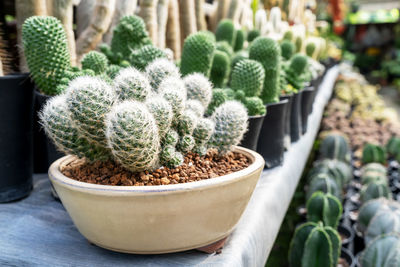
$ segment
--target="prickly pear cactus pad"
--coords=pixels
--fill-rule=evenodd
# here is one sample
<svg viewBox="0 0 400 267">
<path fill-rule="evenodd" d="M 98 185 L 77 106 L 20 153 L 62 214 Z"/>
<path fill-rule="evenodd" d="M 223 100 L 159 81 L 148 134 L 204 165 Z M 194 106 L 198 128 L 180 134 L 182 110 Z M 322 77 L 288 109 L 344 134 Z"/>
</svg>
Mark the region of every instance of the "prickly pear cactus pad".
<svg viewBox="0 0 400 267">
<path fill-rule="evenodd" d="M 66 34 L 60 21 L 54 17 L 44 16 L 35 16 L 27 19 L 22 26 L 22 39 L 26 60 L 32 77 L 35 83 L 41 92 L 47 95 L 54 95 L 62 93 L 56 89 L 65 87 L 57 87 L 63 77 L 63 73 L 70 68 L 70 57 Z"/>
</svg>

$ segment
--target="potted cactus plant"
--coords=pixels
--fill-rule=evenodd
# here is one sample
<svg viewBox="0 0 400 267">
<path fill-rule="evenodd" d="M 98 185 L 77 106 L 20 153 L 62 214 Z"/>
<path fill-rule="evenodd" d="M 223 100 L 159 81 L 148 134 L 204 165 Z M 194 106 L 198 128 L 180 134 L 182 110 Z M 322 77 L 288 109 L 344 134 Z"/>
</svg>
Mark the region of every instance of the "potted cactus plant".
<svg viewBox="0 0 400 267">
<path fill-rule="evenodd" d="M 148 64 L 143 72 L 133 67 L 122 69 L 110 84 L 98 77 L 78 77 L 71 82 L 64 93 L 49 100 L 41 114 L 41 120 L 46 132 L 60 150 L 69 155 L 56 161 L 49 169 L 50 179 L 67 211 L 78 229 L 90 242 L 111 250 L 133 253 L 163 253 L 186 250 L 204 246 L 226 237 L 233 229 L 247 205 L 264 165 L 264 160 L 256 152 L 235 146 L 239 144 L 247 128 L 247 111 L 239 101 L 228 101 L 217 107 L 209 118 L 203 117 L 211 100 L 212 91 L 209 80 L 201 73 L 192 73 L 183 78 L 174 63 L 164 59 L 157 59 Z"/>
</svg>

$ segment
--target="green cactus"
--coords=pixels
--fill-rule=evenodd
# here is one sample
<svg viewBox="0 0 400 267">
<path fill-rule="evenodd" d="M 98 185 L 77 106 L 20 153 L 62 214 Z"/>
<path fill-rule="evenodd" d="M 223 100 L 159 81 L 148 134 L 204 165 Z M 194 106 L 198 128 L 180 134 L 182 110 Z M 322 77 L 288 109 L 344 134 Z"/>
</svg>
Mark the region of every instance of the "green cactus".
<svg viewBox="0 0 400 267">
<path fill-rule="evenodd" d="M 227 53 L 217 50 L 214 55 L 214 57 L 210 74 L 210 81 L 213 83 L 214 87 L 223 87 L 226 83 L 230 73 L 230 65 L 231 63 L 229 57 L 225 54 Z"/>
<path fill-rule="evenodd" d="M 209 76 L 216 48 L 215 40 L 211 37 L 209 33 L 203 32 L 199 32 L 189 35 L 184 41 L 181 59 L 180 71 L 184 76 L 195 72 L 204 74 L 205 76 Z"/>
<path fill-rule="evenodd" d="M 320 267 L 336 267 L 339 258 L 341 247 L 341 242 L 339 234 L 331 227 L 311 222 L 307 222 L 296 228 L 294 235 L 290 244 L 289 255 L 289 265 L 292 267 L 307 267 L 311 266 Z"/>
<path fill-rule="evenodd" d="M 330 134 L 322 140 L 319 151 L 321 155 L 322 158 L 335 159 L 340 160 L 345 162 L 349 162 L 350 160 L 350 151 L 348 143 L 346 139 L 342 135 L 334 134 Z"/>
<path fill-rule="evenodd" d="M 374 162 L 384 164 L 386 163 L 386 153 L 385 148 L 381 146 L 368 143 L 364 146 L 362 154 L 362 161 L 364 164 Z"/>
<path fill-rule="evenodd" d="M 224 90 L 226 94 L 228 97 L 227 101 L 228 100 L 235 100 L 237 95 L 241 94 L 242 93 L 243 93 L 243 97 L 240 99 L 244 99 L 245 97 L 245 95 L 243 91 L 242 90 L 236 91 L 232 90 L 234 89 L 228 88 L 224 88 Z"/>
<path fill-rule="evenodd" d="M 169 129 L 166 133 L 163 139 L 162 143 L 164 147 L 169 146 L 175 147 L 177 144 L 179 140 L 179 135 L 175 130 L 171 129 Z"/>
<path fill-rule="evenodd" d="M 151 87 L 149 82 L 146 76 L 136 69 L 132 67 L 130 67 L 121 70 L 114 80 L 114 87 L 116 92 L 118 96 L 121 101 L 126 100 L 131 100 L 144 101 L 151 92 Z"/>
<path fill-rule="evenodd" d="M 374 163 L 369 163 L 365 165 L 361 168 L 361 171 L 362 175 L 366 175 L 371 172 L 372 173 L 378 173 L 385 176 L 387 175 L 387 170 L 385 166 L 379 163 L 376 163 L 372 162 Z"/>
<path fill-rule="evenodd" d="M 108 61 L 107 57 L 103 54 L 99 52 L 95 51 L 90 51 L 90 52 L 84 55 L 81 62 L 82 68 L 83 69 L 90 69 L 92 70 L 98 75 L 106 72 L 108 65 Z"/>
<path fill-rule="evenodd" d="M 249 58 L 249 54 L 247 50 L 242 50 L 236 53 L 232 56 L 231 65 L 231 69 L 233 69 L 239 61 L 244 60 L 242 59 L 247 59 Z"/>
<path fill-rule="evenodd" d="M 285 40 L 281 43 L 281 51 L 282 57 L 286 60 L 290 60 L 293 55 L 295 50 L 295 46 L 292 42 Z"/>
<path fill-rule="evenodd" d="M 191 99 L 186 101 L 186 108 L 184 109 L 192 111 L 197 117 L 203 117 L 205 110 L 204 106 L 202 105 L 200 101 Z"/>
<path fill-rule="evenodd" d="M 196 100 L 200 101 L 205 109 L 208 107 L 212 98 L 213 93 L 212 89 L 212 85 L 210 82 L 203 74 L 199 73 L 195 73 L 188 75 L 183 79 L 184 83 L 187 93 L 187 98 L 191 100 Z"/>
<path fill-rule="evenodd" d="M 202 145 L 197 145 L 197 143 L 193 149 L 193 152 L 198 154 L 198 155 L 202 157 L 203 155 L 204 157 L 207 153 L 207 148 L 206 146 L 201 144 Z"/>
<path fill-rule="evenodd" d="M 216 37 L 216 41 L 226 41 L 232 48 L 235 44 L 236 38 L 236 31 L 232 20 L 228 19 L 223 19 L 218 23 L 215 35 Z"/>
<path fill-rule="evenodd" d="M 106 130 L 108 142 L 112 153 L 116 160 L 123 166 L 132 172 L 136 172 L 154 169 L 157 165 L 159 160 L 159 138 L 157 124 L 153 117 L 144 104 L 136 101 L 125 101 L 115 106 L 107 116 L 106 121 Z"/>
<path fill-rule="evenodd" d="M 372 219 L 377 213 L 382 211 L 399 210 L 400 208 L 400 204 L 394 201 L 389 200 L 385 198 L 381 197 L 382 198 L 378 198 L 372 199 L 364 203 L 359 210 L 359 213 L 357 219 L 357 228 L 362 232 L 364 232 L 367 228 L 369 224 Z"/>
<path fill-rule="evenodd" d="M 313 222 L 317 223 L 320 221 L 322 221 L 324 225 L 332 227 L 336 229 L 338 225 L 340 217 L 341 217 L 343 209 L 339 199 L 332 195 L 328 193 L 328 194 L 318 191 L 314 192 L 307 202 L 307 220 Z"/>
<path fill-rule="evenodd" d="M 377 198 L 384 197 L 390 199 L 391 197 L 391 193 L 387 183 L 379 181 L 375 181 L 370 183 L 363 186 L 360 193 L 360 198 L 363 203 L 369 200 Z"/>
<path fill-rule="evenodd" d="M 232 71 L 230 85 L 232 89 L 236 91 L 239 90 L 243 90 L 248 98 L 249 97 L 259 96 L 264 85 L 265 73 L 263 66 L 258 62 L 254 60 L 247 59 L 243 59 L 236 64 Z"/>
<path fill-rule="evenodd" d="M 106 147 L 107 143 L 105 134 L 104 121 L 105 116 L 111 109 L 117 98 L 114 89 L 102 80 L 96 77 L 87 77 L 83 76 L 75 79 L 71 82 L 66 92 L 68 106 L 71 113 L 71 117 L 74 121 L 77 128 L 86 138 L 100 146 Z"/>
<path fill-rule="evenodd" d="M 165 78 L 170 76 L 174 77 L 179 78 L 180 76 L 179 70 L 174 63 L 164 58 L 159 58 L 161 59 L 156 59 L 146 66 L 145 72 L 148 78 L 153 89 L 153 90 L 157 92 L 159 87 L 161 83 Z"/>
<path fill-rule="evenodd" d="M 119 71 L 123 68 L 118 65 L 113 64 L 109 65 L 106 69 L 106 74 L 112 79 L 113 79 L 117 76 L 119 72 Z"/>
<path fill-rule="evenodd" d="M 251 45 L 249 49 L 249 58 L 255 60 L 259 62 L 263 65 L 265 71 L 265 75 L 264 86 L 262 92 L 260 96 L 264 103 L 271 103 L 279 101 L 280 90 L 280 86 L 279 86 L 281 62 L 280 63 L 281 53 L 280 48 L 278 43 L 274 40 L 270 38 L 264 37 L 260 37 L 255 40 Z"/>
<path fill-rule="evenodd" d="M 400 210 L 391 211 L 393 210 L 383 210 L 376 213 L 369 223 L 364 235 L 364 240 L 367 245 L 374 239 L 379 236 L 383 234 L 387 234 L 393 232 L 400 233 Z"/>
<path fill-rule="evenodd" d="M 252 97 L 245 97 L 245 98 L 242 102 L 246 108 L 249 116 L 265 115 L 266 113 L 266 107 L 261 98 L 260 98 L 256 96 Z"/>
<path fill-rule="evenodd" d="M 67 39 L 65 31 L 60 21 L 54 17 L 44 16 L 34 16 L 26 19 L 22 27 L 22 41 L 25 55 L 31 76 L 41 92 L 47 95 L 56 95 L 62 92 L 56 90 L 58 88 L 64 89 L 64 87 L 58 87 L 60 81 L 63 77 L 63 73 L 70 68 L 70 57 Z"/>
<path fill-rule="evenodd" d="M 368 244 L 368 245 L 361 255 L 360 262 L 363 267 L 386 267 L 399 266 L 400 258 L 400 235 L 397 233 L 391 233 L 389 234 L 385 234 L 378 237 Z"/>
<path fill-rule="evenodd" d="M 197 145 L 202 145 L 206 144 L 211 137 L 213 133 L 215 128 L 215 124 L 213 120 L 206 118 L 203 118 L 199 119 L 197 124 L 196 127 L 193 132 L 193 136 L 195 140 Z"/>
<path fill-rule="evenodd" d="M 161 95 L 168 101 L 172 108 L 174 115 L 174 120 L 178 120 L 182 114 L 185 108 L 186 102 L 186 90 L 183 82 L 181 79 L 171 76 L 163 80 L 160 85 L 159 90 Z"/>
<path fill-rule="evenodd" d="M 388 180 L 386 176 L 378 172 L 374 172 L 370 171 L 366 173 L 364 173 L 362 174 L 361 179 L 361 183 L 364 184 L 368 184 L 372 182 L 381 182 L 387 184 L 388 184 Z"/>
<path fill-rule="evenodd" d="M 229 98 L 225 89 L 217 88 L 216 88 L 212 90 L 212 97 L 211 101 L 208 106 L 207 113 L 209 115 L 211 115 L 218 106 L 219 106 L 228 100 Z"/>
<path fill-rule="evenodd" d="M 111 43 L 111 50 L 114 55 L 120 55 L 124 59 L 128 59 L 131 54 L 133 50 L 139 49 L 143 46 L 151 44 L 151 41 L 146 30 L 145 24 L 142 18 L 137 16 L 131 15 L 122 17 L 118 24 L 114 29 L 113 33 L 113 37 Z"/>
<path fill-rule="evenodd" d="M 80 158 L 84 158 L 92 162 L 99 160 L 108 160 L 111 155 L 109 150 L 88 141 L 84 136 L 80 135 L 71 118 L 65 94 L 51 98 L 40 113 L 40 120 L 46 133 L 51 139 L 60 151 L 66 154 L 73 154 Z"/>
<path fill-rule="evenodd" d="M 293 40 L 293 33 L 290 29 L 290 31 L 287 31 L 284 33 L 283 40 L 286 40 L 292 42 Z"/>
<path fill-rule="evenodd" d="M 233 51 L 232 47 L 225 41 L 220 41 L 216 43 L 216 50 L 223 52 L 227 55 L 229 59 L 232 57 L 234 52 Z"/>
<path fill-rule="evenodd" d="M 303 40 L 301 36 L 297 36 L 296 38 L 295 36 L 295 41 L 296 51 L 297 53 L 301 52 L 303 45 Z"/>
<path fill-rule="evenodd" d="M 191 135 L 196 127 L 198 120 L 198 118 L 194 112 L 190 110 L 185 110 L 179 118 L 179 121 L 177 127 L 178 133 L 182 136 L 187 135 Z"/>
<path fill-rule="evenodd" d="M 209 144 L 213 147 L 217 148 L 220 153 L 224 153 L 230 151 L 232 148 L 232 146 L 238 145 L 247 129 L 247 124 L 248 118 L 246 110 L 244 106 L 240 102 L 234 101 L 227 101 L 215 109 L 213 113 L 211 118 L 215 124 L 215 129 L 213 134 L 210 139 Z"/>
<path fill-rule="evenodd" d="M 236 32 L 236 36 L 235 43 L 233 47 L 235 52 L 242 50 L 244 45 L 244 40 L 245 42 L 246 38 L 244 30 L 240 29 L 239 28 Z"/>
<path fill-rule="evenodd" d="M 386 149 L 389 155 L 396 157 L 400 154 L 400 138 L 396 137 L 391 137 L 386 145 Z"/>
<path fill-rule="evenodd" d="M 138 69 L 143 71 L 150 63 L 157 59 L 162 58 L 167 58 L 167 56 L 165 52 L 161 49 L 155 46 L 151 45 L 146 45 L 134 51 L 133 51 L 129 57 L 129 60 L 130 64 Z"/>
<path fill-rule="evenodd" d="M 312 58 L 316 49 L 316 47 L 315 43 L 311 42 L 307 44 L 306 47 L 306 55 L 311 58 Z"/>
<path fill-rule="evenodd" d="M 289 66 L 286 69 L 286 78 L 289 84 L 290 84 L 295 88 L 298 90 L 303 89 L 306 79 L 305 75 L 307 66 L 308 65 L 308 61 L 307 57 L 301 54 L 296 54 L 291 58 Z"/>
<path fill-rule="evenodd" d="M 318 191 L 321 191 L 325 193 L 329 193 L 333 195 L 339 199 L 341 199 L 341 190 L 340 185 L 338 185 L 334 178 L 330 175 L 325 173 L 320 173 L 316 175 L 315 175 L 310 182 L 308 190 L 306 195 L 307 201 L 312 195 L 312 194 Z"/>
<path fill-rule="evenodd" d="M 158 134 L 160 139 L 164 138 L 165 135 L 169 130 L 171 126 L 173 117 L 173 113 L 172 108 L 168 101 L 163 98 L 159 96 L 155 96 L 148 98 L 146 102 L 146 105 L 148 109 L 153 116 L 156 122 L 158 129 Z"/>
<path fill-rule="evenodd" d="M 337 184 L 341 186 L 342 188 L 346 186 L 350 181 L 353 177 L 352 169 L 350 165 L 344 162 L 337 160 L 328 159 L 324 159 L 324 160 L 317 162 L 313 168 L 309 171 L 308 176 L 309 180 L 311 180 L 313 176 L 320 173 L 324 173 L 328 174 L 333 177 Z"/>
<path fill-rule="evenodd" d="M 193 149 L 196 143 L 195 144 L 195 139 L 190 135 L 184 135 L 180 140 L 177 146 L 178 150 L 182 152 L 183 153 L 187 153 Z"/>
<path fill-rule="evenodd" d="M 252 29 L 254 30 L 250 30 L 248 33 L 247 37 L 247 41 L 250 43 L 258 37 L 260 36 L 260 31 L 256 29 Z"/>
<path fill-rule="evenodd" d="M 181 165 L 184 161 L 184 158 L 181 152 L 176 151 L 175 147 L 171 146 L 167 146 L 163 148 L 160 157 L 162 164 L 169 168 L 174 168 Z"/>
</svg>

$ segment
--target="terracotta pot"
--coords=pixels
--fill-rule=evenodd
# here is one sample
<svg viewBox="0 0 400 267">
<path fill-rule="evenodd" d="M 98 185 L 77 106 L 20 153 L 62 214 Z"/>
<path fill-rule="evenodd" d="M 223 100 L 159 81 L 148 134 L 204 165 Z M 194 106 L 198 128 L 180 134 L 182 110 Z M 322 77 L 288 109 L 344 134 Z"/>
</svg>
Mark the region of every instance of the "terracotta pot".
<svg viewBox="0 0 400 267">
<path fill-rule="evenodd" d="M 237 146 L 234 150 L 247 156 L 251 161 L 251 165 L 243 170 L 216 178 L 182 184 L 154 186 L 109 186 L 85 183 L 64 176 L 60 171 L 60 166 L 67 164 L 76 158 L 69 156 L 63 157 L 52 164 L 49 170 L 49 176 L 63 204 L 79 231 L 84 236 L 92 243 L 110 250 L 128 253 L 145 254 L 156 254 L 183 251 L 201 247 L 215 242 L 229 235 L 233 230 L 245 209 L 264 167 L 264 160 L 258 153 Z"/>
</svg>

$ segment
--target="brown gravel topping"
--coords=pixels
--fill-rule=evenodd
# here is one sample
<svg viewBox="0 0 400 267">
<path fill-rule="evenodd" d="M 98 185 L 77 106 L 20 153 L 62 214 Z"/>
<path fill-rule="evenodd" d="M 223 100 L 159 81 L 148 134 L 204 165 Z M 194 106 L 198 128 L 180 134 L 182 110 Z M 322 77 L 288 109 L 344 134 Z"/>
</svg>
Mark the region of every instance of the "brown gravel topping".
<svg viewBox="0 0 400 267">
<path fill-rule="evenodd" d="M 124 186 L 140 186 L 163 185 L 192 182 L 207 179 L 214 178 L 232 173 L 244 169 L 250 165 L 249 159 L 242 154 L 234 152 L 230 152 L 220 158 L 215 150 L 210 150 L 205 157 L 201 157 L 193 153 L 189 153 L 186 157 L 183 164 L 177 168 L 171 169 L 164 167 L 155 170 L 151 172 L 147 171 L 136 173 L 130 172 L 117 163 L 109 161 L 103 162 L 88 163 L 77 159 L 61 167 L 61 172 L 66 176 L 75 180 L 94 184 Z"/>
</svg>

